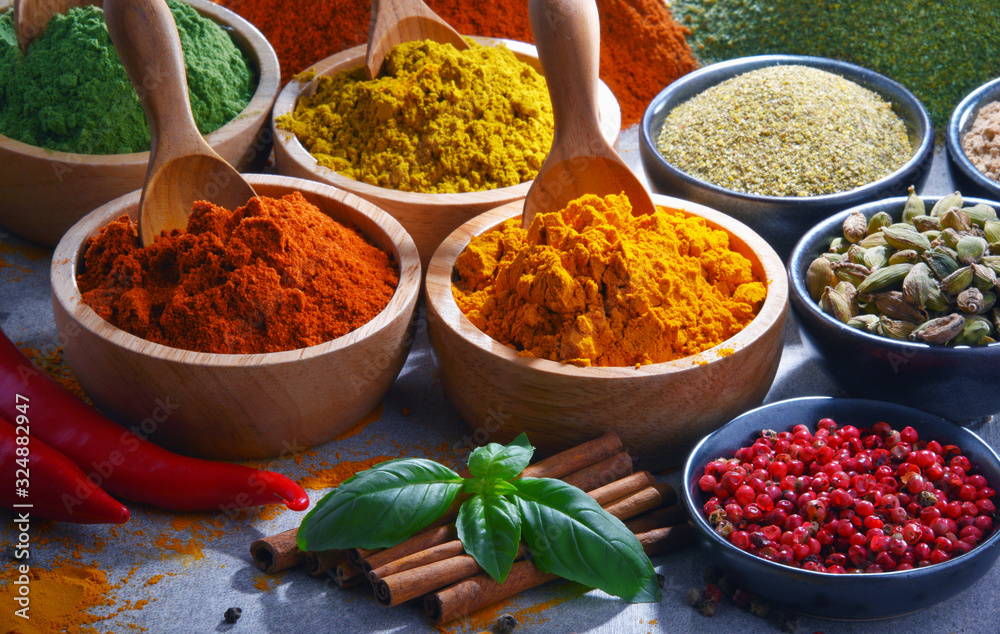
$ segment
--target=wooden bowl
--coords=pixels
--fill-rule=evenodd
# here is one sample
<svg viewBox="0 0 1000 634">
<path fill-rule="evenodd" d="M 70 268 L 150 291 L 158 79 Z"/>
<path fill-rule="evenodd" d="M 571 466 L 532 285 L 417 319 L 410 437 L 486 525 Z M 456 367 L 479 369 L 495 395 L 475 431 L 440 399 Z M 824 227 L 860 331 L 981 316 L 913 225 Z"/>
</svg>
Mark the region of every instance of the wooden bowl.
<svg viewBox="0 0 1000 634">
<path fill-rule="evenodd" d="M 293 111 L 299 96 L 316 92 L 316 80 L 305 84 L 292 79 L 282 90 L 275 103 L 272 119 L 276 165 L 280 174 L 317 180 L 351 192 L 374 203 L 395 217 L 413 237 L 425 269 L 439 244 L 460 225 L 486 210 L 524 198 L 531 184 L 531 180 L 514 186 L 476 192 L 443 194 L 408 192 L 385 188 L 354 180 L 319 164 L 291 132 L 277 128 L 274 122 L 278 117 Z M 605 84 L 600 81 L 598 98 L 602 133 L 612 146 L 617 144 L 621 123 L 621 114 L 617 100 Z M 320 61 L 310 67 L 316 71 L 317 77 L 333 75 L 339 71 L 364 65 L 367 45 L 361 45 L 341 52 Z M 473 37 L 474 41 L 484 45 L 504 44 L 522 61 L 542 73 L 535 46 L 511 40 Z"/>
<path fill-rule="evenodd" d="M 445 394 L 473 431 L 472 438 L 476 443 L 508 441 L 523 431 L 542 452 L 557 452 L 613 429 L 631 454 L 639 459 L 635 468 L 655 470 L 678 466 L 697 440 L 740 414 L 762 403 L 775 377 L 781 355 L 788 304 L 788 284 L 782 260 L 763 239 L 739 221 L 707 207 L 672 197 L 653 195 L 654 203 L 704 218 L 710 226 L 728 231 L 733 249 L 750 258 L 755 274 L 767 282 L 767 297 L 757 317 L 740 333 L 718 346 L 684 359 L 635 367 L 579 367 L 543 359 L 519 357 L 516 351 L 490 338 L 469 321 L 456 304 L 450 288 L 455 260 L 472 238 L 521 213 L 523 202 L 512 203 L 477 216 L 452 233 L 434 254 L 425 281 L 429 333 Z"/>
<path fill-rule="evenodd" d="M 84 216 L 105 203 L 142 187 L 149 159 L 149 152 L 113 155 L 95 155 L 54 151 L 26 144 L 0 134 L 0 220 L 0 225 L 25 238 L 46 246 L 55 246 L 66 231 Z M 201 14 L 224 26 L 259 71 L 258 86 L 246 108 L 232 120 L 204 138 L 228 162 L 241 171 L 262 167 L 269 156 L 272 143 L 270 128 L 266 124 L 280 85 L 279 64 L 273 48 L 256 28 L 235 13 L 208 0 L 184 0 Z M 0 0 L 0 12 L 10 6 L 11 0 Z"/>
<path fill-rule="evenodd" d="M 331 217 L 352 223 L 379 246 L 393 254 L 400 267 L 400 284 L 385 309 L 370 322 L 340 338 L 298 350 L 260 354 L 211 354 L 182 350 L 146 341 L 112 326 L 82 302 L 76 279 L 88 238 L 123 213 L 138 217 L 139 190 L 114 200 L 87 215 L 64 235 L 54 252 L 51 274 L 55 319 L 65 357 L 88 396 L 110 417 L 180 453 L 216 459 L 242 459 L 272 457 L 298 451 L 325 442 L 355 425 L 380 402 L 402 367 L 412 342 L 415 309 L 420 290 L 421 272 L 415 244 L 394 218 L 360 198 L 319 183 L 279 176 L 250 174 L 246 177 L 259 195 L 278 197 L 297 190 Z"/>
</svg>

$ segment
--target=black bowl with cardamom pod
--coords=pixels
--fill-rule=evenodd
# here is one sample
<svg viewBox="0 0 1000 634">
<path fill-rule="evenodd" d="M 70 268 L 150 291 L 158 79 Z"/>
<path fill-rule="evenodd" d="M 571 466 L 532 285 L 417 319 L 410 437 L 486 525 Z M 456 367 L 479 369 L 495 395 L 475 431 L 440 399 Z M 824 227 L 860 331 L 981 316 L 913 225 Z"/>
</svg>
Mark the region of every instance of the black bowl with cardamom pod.
<svg viewBox="0 0 1000 634">
<path fill-rule="evenodd" d="M 710 495 L 701 491 L 698 483 L 709 461 L 733 457 L 738 448 L 752 444 L 763 430 L 786 431 L 801 423 L 814 432 L 820 419 L 831 418 L 840 426 L 870 427 L 884 421 L 897 430 L 911 425 L 922 439 L 957 446 L 991 488 L 1000 487 L 1000 456 L 979 434 L 937 415 L 895 403 L 865 399 L 822 397 L 805 397 L 774 402 L 746 412 L 710 434 L 694 447 L 685 464 L 679 493 L 690 513 L 699 545 L 732 582 L 770 604 L 818 618 L 848 621 L 861 621 L 899 617 L 924 610 L 945 601 L 963 601 L 972 609 L 979 602 L 992 600 L 992 588 L 985 576 L 990 573 L 1000 555 L 1000 532 L 996 528 L 968 552 L 944 562 L 905 570 L 839 574 L 808 570 L 771 561 L 740 549 L 714 530 L 702 510 Z M 945 629 L 934 626 L 939 618 L 931 615 L 923 621 L 901 620 L 895 630 L 908 631 L 930 623 L 932 630 Z"/>
<path fill-rule="evenodd" d="M 995 102 L 1000 102 L 1000 76 L 975 89 L 962 100 L 953 111 L 946 129 L 945 138 L 950 176 L 963 192 L 1000 201 L 1000 162 L 996 157 L 996 149 L 1000 144 L 1000 138 L 994 138 L 997 128 L 996 121 L 1000 121 L 1000 104 L 989 106 Z M 984 108 L 989 108 L 982 122 L 977 123 Z M 990 176 L 980 170 L 976 163 L 980 163 Z M 992 114 L 993 121 L 989 121 L 989 112 L 995 110 Z"/>
<path fill-rule="evenodd" d="M 942 197 L 918 196 L 912 192 L 906 197 L 894 197 L 866 203 L 827 218 L 808 231 L 793 249 L 788 264 L 791 302 L 802 338 L 826 372 L 847 395 L 895 402 L 929 411 L 964 425 L 978 425 L 1000 412 L 1000 342 L 1000 309 L 996 308 L 1000 290 L 1000 222 L 997 218 L 998 202 L 953 194 Z"/>
<path fill-rule="evenodd" d="M 786 262 L 795 243 L 815 224 L 832 214 L 856 205 L 891 196 L 905 195 L 909 185 L 914 184 L 919 191 L 928 177 L 933 156 L 934 129 L 924 106 L 907 88 L 885 76 L 860 66 L 828 58 L 787 55 L 761 55 L 730 60 L 710 65 L 688 74 L 669 85 L 653 99 L 644 114 L 640 127 L 640 156 L 653 191 L 700 203 L 736 218 L 762 236 Z M 889 173 L 860 185 L 830 193 L 791 195 L 770 195 L 747 193 L 747 189 L 724 187 L 682 169 L 666 158 L 659 149 L 659 139 L 668 116 L 676 109 L 705 91 L 743 74 L 779 65 L 805 66 L 837 75 L 874 93 L 890 106 L 892 112 L 903 122 L 910 153 Z M 704 158 L 722 169 L 736 170 L 731 176 L 739 177 L 743 173 L 736 164 L 744 160 L 752 165 L 760 162 L 752 159 L 754 148 L 768 138 L 778 138 L 779 134 L 769 127 L 755 132 L 733 131 L 732 146 Z M 861 109 L 846 104 L 840 107 L 819 108 L 818 119 L 806 129 L 822 131 L 831 124 L 834 115 Z M 806 140 L 788 139 L 787 144 L 826 148 L 822 138 L 813 135 Z M 781 173 L 806 171 L 807 167 L 795 162 L 792 169 L 765 170 L 764 178 L 781 178 Z M 851 160 L 834 159 L 832 171 L 856 170 Z M 764 110 L 776 110 L 775 100 L 763 98 L 752 102 Z M 856 135 L 849 132 L 836 137 L 849 139 Z M 827 171 L 817 170 L 820 179 L 826 178 Z M 782 151 L 773 151 L 766 156 L 781 155 Z M 862 158 L 873 153 L 860 150 Z M 705 117 L 700 126 L 711 120 Z"/>
</svg>

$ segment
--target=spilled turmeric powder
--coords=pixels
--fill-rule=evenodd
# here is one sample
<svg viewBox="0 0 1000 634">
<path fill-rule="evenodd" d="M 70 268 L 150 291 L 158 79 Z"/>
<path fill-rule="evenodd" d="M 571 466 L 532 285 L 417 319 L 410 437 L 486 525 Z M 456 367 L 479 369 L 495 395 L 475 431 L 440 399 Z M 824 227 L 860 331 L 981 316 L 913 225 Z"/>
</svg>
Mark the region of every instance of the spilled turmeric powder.
<svg viewBox="0 0 1000 634">
<path fill-rule="evenodd" d="M 475 325 L 494 339 L 518 351 L 520 356 L 541 358 L 584 366 L 626 366 L 665 362 L 696 354 L 718 345 L 740 332 L 755 316 L 766 296 L 765 284 L 753 274 L 750 259 L 731 249 L 727 232 L 709 227 L 703 218 L 660 207 L 654 215 L 635 217 L 626 195 L 595 196 L 588 195 L 571 202 L 566 209 L 537 215 L 527 230 L 520 227 L 520 216 L 506 221 L 502 226 L 473 239 L 456 261 L 457 278 L 452 288 L 457 305 Z"/>
<path fill-rule="evenodd" d="M 394 46 L 385 59 L 384 74 L 369 81 L 361 67 L 318 78 L 316 93 L 300 97 L 294 110 L 275 119 L 279 128 L 291 131 L 320 164 L 352 179 L 382 187 L 411 192 L 448 193 L 480 191 L 515 185 L 533 179 L 547 154 L 553 138 L 554 122 L 545 78 L 503 46 L 483 46 L 472 42 L 466 51 L 431 41 L 413 41 Z"/>
</svg>

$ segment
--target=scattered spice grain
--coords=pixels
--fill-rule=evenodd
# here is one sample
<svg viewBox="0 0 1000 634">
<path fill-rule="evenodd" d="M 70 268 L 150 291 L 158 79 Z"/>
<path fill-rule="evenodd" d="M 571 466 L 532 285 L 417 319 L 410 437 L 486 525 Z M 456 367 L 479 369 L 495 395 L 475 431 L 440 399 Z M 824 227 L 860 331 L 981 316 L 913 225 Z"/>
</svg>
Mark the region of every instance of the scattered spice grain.
<svg viewBox="0 0 1000 634">
<path fill-rule="evenodd" d="M 658 149 L 669 162 L 691 175 L 729 190 L 768 196 L 813 196 L 848 191 L 888 175 L 905 163 L 913 153 L 904 123 L 881 96 L 838 75 L 803 65 L 779 65 L 747 72 L 709 88 L 674 108 L 668 115 L 658 136 Z"/>
</svg>

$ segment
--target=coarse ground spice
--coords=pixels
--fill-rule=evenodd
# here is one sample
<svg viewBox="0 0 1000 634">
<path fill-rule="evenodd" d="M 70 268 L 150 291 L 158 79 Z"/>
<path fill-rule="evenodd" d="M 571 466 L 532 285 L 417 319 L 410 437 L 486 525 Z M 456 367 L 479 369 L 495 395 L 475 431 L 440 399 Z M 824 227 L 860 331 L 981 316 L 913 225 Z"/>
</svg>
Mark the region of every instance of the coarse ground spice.
<svg viewBox="0 0 1000 634">
<path fill-rule="evenodd" d="M 701 92 L 670 111 L 657 140 L 658 149 L 670 163 L 691 175 L 730 190 L 768 196 L 813 196 L 848 191 L 891 174 L 913 155 L 904 123 L 881 96 L 837 75 L 807 66 L 782 64 L 744 73 Z"/>
<path fill-rule="evenodd" d="M 676 79 L 698 66 L 685 39 L 686 28 L 675 22 L 664 0 L 597 0 L 601 29 L 600 76 L 617 98 L 622 111 L 622 126 L 627 127 L 638 122 L 652 97 Z M 260 29 L 273 45 L 280 62 L 283 82 L 324 58 L 367 41 L 371 7 L 367 0 L 291 0 L 279 3 L 268 0 L 220 0 Z M 473 3 L 465 0 L 427 0 L 428 6 L 464 35 L 502 38 L 529 43 L 533 43 L 526 3 L 522 0 L 499 0 Z"/>
<path fill-rule="evenodd" d="M 233 212 L 205 202 L 196 202 L 186 230 L 159 236 L 152 245 L 140 248 L 135 225 L 125 215 L 110 224 L 88 243 L 79 284 L 83 300 L 108 322 L 143 339 L 186 350 L 239 354 L 272 352 L 297 349 L 335 339 L 367 323 L 387 305 L 398 282 L 398 268 L 388 253 L 375 246 L 357 231 L 335 221 L 306 200 L 298 191 L 278 199 L 259 196 Z"/>
<path fill-rule="evenodd" d="M 369 80 L 361 66 L 318 79 L 315 93 L 299 97 L 294 110 L 276 119 L 277 127 L 291 131 L 319 163 L 347 177 L 376 186 L 404 191 L 430 193 L 463 193 L 509 187 L 533 179 L 547 155 L 553 137 L 554 121 L 545 78 L 503 46 L 484 46 L 473 43 L 465 50 L 428 40 L 404 42 L 387 53 L 381 75 Z"/>
<path fill-rule="evenodd" d="M 107 33 L 102 9 L 88 5 L 55 15 L 44 32 L 23 55 L 16 42 L 11 10 L 0 15 L 0 133 L 22 142 L 52 150 L 90 154 L 113 154 L 148 151 L 149 133 L 142 107 Z M 171 0 L 167 2 L 177 27 L 184 55 L 188 89 L 194 118 L 203 135 L 216 130 L 243 111 L 257 86 L 256 71 L 222 28 L 183 2 Z"/>
<path fill-rule="evenodd" d="M 961 2 L 928 2 L 924 0 L 841 0 L 837 2 L 804 2 L 800 0 L 672 0 L 671 7 L 674 17 L 689 29 L 688 42 L 703 65 L 744 56 L 774 53 L 822 56 L 854 63 L 888 76 L 910 89 L 925 104 L 936 128 L 943 128 L 956 104 L 975 87 L 997 76 L 1000 56 L 1000 3 L 995 0 L 968 0 Z"/>
<path fill-rule="evenodd" d="M 994 101 L 981 107 L 970 130 L 961 141 L 962 149 L 976 168 L 990 179 L 1000 182 L 1000 101 Z"/>
</svg>

